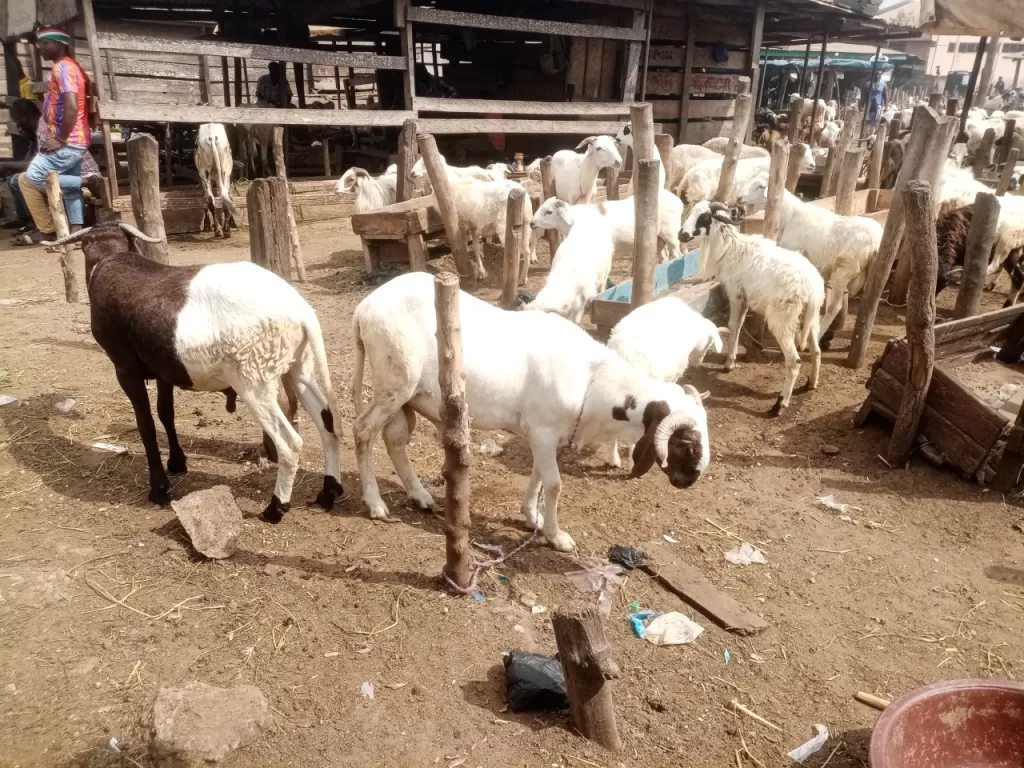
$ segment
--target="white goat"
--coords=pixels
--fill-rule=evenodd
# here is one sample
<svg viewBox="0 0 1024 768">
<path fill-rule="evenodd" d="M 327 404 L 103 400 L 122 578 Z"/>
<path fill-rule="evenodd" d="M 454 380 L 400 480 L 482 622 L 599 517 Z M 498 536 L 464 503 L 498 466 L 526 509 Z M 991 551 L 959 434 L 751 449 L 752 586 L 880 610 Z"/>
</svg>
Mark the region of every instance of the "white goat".
<svg viewBox="0 0 1024 768">
<path fill-rule="evenodd" d="M 657 380 L 675 382 L 682 378 L 688 369 L 700 365 L 708 351 L 723 352 L 721 330 L 711 321 L 694 310 L 681 297 L 668 295 L 633 310 L 612 329 L 607 346 L 640 371 Z M 609 464 L 617 468 L 621 466 L 617 442 L 613 442 L 610 449 Z M 627 446 L 627 454 L 632 454 L 632 446 Z"/>
<path fill-rule="evenodd" d="M 395 203 L 397 194 L 397 166 L 393 164 L 381 175 L 375 178 L 370 175 L 364 168 L 352 167 L 345 172 L 336 185 L 336 194 L 354 193 L 356 197 L 354 207 L 355 213 L 360 213 L 379 209 Z"/>
<path fill-rule="evenodd" d="M 558 217 L 561 226 L 568 226 L 568 234 L 555 253 L 545 284 L 527 308 L 561 315 L 575 324 L 580 323 L 589 300 L 605 289 L 612 265 L 614 246 L 610 221 L 592 205 L 576 205 L 560 211 Z M 540 228 L 531 222 L 531 228 Z"/>
<path fill-rule="evenodd" d="M 576 544 L 558 525 L 558 503 L 561 487 L 556 450 L 566 444 L 577 450 L 590 443 L 607 444 L 614 438 L 636 443 L 632 477 L 643 476 L 656 461 L 676 488 L 690 487 L 707 467 L 710 457 L 706 412 L 695 390 L 652 379 L 632 367 L 577 326 L 544 312 L 506 312 L 463 292 L 459 295 L 468 413 L 475 429 L 499 429 L 519 435 L 529 441 L 534 463 L 521 508 L 530 528 L 541 524 L 544 537 L 557 551 L 571 551 Z M 388 509 L 379 492 L 373 468 L 372 441 L 382 431 L 388 453 L 409 497 L 424 510 L 437 507 L 417 476 L 406 451 L 418 412 L 440 429 L 441 394 L 439 389 L 433 276 L 409 272 L 376 289 L 354 310 L 353 327 L 356 350 L 352 391 L 358 413 L 353 429 L 363 497 L 372 518 L 387 519 Z M 373 373 L 373 398 L 365 409 L 362 402 L 363 368 L 368 359 Z M 538 515 L 538 494 L 543 487 L 543 513 Z"/>
<path fill-rule="evenodd" d="M 221 123 L 209 123 L 198 126 L 195 161 L 207 202 L 207 210 L 204 214 L 200 230 L 205 231 L 208 216 L 216 236 L 228 237 L 231 224 L 237 229 L 237 212 L 231 200 L 231 175 L 233 167 L 232 155 L 225 128 Z M 220 224 L 218 220 L 216 202 L 212 188 L 214 180 L 217 186 L 222 208 Z"/>
<path fill-rule="evenodd" d="M 533 217 L 532 226 L 535 230 L 556 229 L 564 235 L 568 234 L 576 217 L 573 211 L 579 208 L 589 207 L 606 217 L 610 225 L 615 258 L 632 258 L 634 251 L 635 225 L 635 201 L 632 196 L 618 201 L 609 201 L 571 206 L 567 203 L 556 198 L 549 198 L 538 208 Z M 662 262 L 682 256 L 679 248 L 678 231 L 683 212 L 682 202 L 674 195 L 663 188 L 659 191 L 658 208 L 658 228 L 659 250 Z"/>
<path fill-rule="evenodd" d="M 460 228 L 471 244 L 475 261 L 476 276 L 480 279 L 486 279 L 487 273 L 483 263 L 483 239 L 494 237 L 503 245 L 506 234 L 507 203 L 509 192 L 521 186 L 512 180 L 481 181 L 473 177 L 457 177 L 449 174 L 452 197 L 458 214 Z M 534 237 L 526 226 L 534 216 L 531 201 L 528 193 L 524 199 L 523 214 L 524 231 L 521 246 L 521 277 L 526 274 L 530 264 L 536 261 Z"/>
<path fill-rule="evenodd" d="M 802 201 L 784 188 L 781 203 L 779 246 L 801 253 L 818 271 L 824 280 L 829 292 L 823 320 L 820 327 L 825 334 L 842 308 L 844 294 L 848 294 L 851 299 L 858 295 L 866 281 L 870 265 L 876 257 L 883 233 L 883 226 L 875 220 L 860 216 L 843 216 L 819 206 Z M 767 201 L 768 173 L 758 174 L 738 201 L 740 205 L 762 205 Z"/>
<path fill-rule="evenodd" d="M 676 193 L 688 208 L 700 201 L 713 199 L 718 187 L 722 166 L 722 160 L 706 160 L 695 164 L 680 181 Z M 728 200 L 733 201 L 746 192 L 752 179 L 761 173 L 770 170 L 770 157 L 755 157 L 738 160 L 732 190 Z M 805 144 L 802 171 L 813 171 L 816 166 L 813 153 L 809 145 Z"/>
<path fill-rule="evenodd" d="M 792 392 L 800 370 L 799 350 L 810 344 L 811 364 L 808 389 L 817 388 L 821 355 L 818 342 L 819 310 L 824 299 L 824 281 L 812 264 L 802 254 L 782 248 L 772 241 L 759 236 L 740 235 L 727 207 L 718 203 L 702 201 L 694 205 L 679 234 L 682 241 L 703 237 L 699 247 L 702 276 L 708 279 L 718 279 L 730 300 L 729 339 L 724 370 L 729 372 L 735 363 L 740 330 L 749 309 L 764 317 L 769 328 L 779 344 L 785 360 L 786 375 L 781 394 L 770 412 L 779 416 L 789 405 Z"/>
<path fill-rule="evenodd" d="M 552 170 L 554 178 L 556 197 L 572 204 L 591 202 L 596 191 L 598 171 L 604 168 L 618 169 L 622 167 L 622 158 L 611 137 L 605 136 L 587 137 L 573 150 L 560 150 L 552 155 Z"/>
</svg>

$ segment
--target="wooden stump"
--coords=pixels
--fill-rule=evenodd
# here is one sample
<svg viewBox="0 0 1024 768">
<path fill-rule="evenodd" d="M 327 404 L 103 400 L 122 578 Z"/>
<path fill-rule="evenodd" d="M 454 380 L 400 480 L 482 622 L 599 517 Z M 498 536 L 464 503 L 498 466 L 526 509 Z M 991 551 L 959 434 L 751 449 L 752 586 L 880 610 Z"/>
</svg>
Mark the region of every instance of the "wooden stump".
<svg viewBox="0 0 1024 768">
<path fill-rule="evenodd" d="M 848 216 L 853 214 L 854 197 L 858 179 L 862 165 L 864 149 L 844 149 L 840 159 L 838 177 L 836 185 L 836 191 L 835 212 L 841 215 Z"/>
<path fill-rule="evenodd" d="M 1002 197 L 1008 190 L 1012 179 L 1016 164 L 1019 158 L 1020 150 L 1016 148 L 1011 148 L 1007 156 L 996 190 L 996 195 Z"/>
<path fill-rule="evenodd" d="M 471 523 L 469 505 L 470 430 L 468 408 L 466 402 L 466 378 L 464 370 L 459 304 L 460 287 L 458 277 L 449 272 L 435 276 L 435 306 L 437 322 L 438 370 L 441 398 L 442 439 L 445 457 L 443 472 L 446 499 L 445 516 L 446 562 L 444 573 L 456 586 L 465 589 L 470 585 L 472 561 L 469 539 Z"/>
<path fill-rule="evenodd" d="M 619 169 L 609 167 L 605 169 L 606 191 L 606 199 L 609 201 L 618 201 L 620 197 L 619 181 L 620 173 Z"/>
<path fill-rule="evenodd" d="M 832 190 L 838 162 L 839 150 L 837 147 L 831 147 L 828 151 L 824 168 L 822 174 L 822 178 L 819 193 L 819 199 L 832 196 Z"/>
<path fill-rule="evenodd" d="M 458 214 L 452 194 L 446 169 L 438 151 L 435 138 L 429 134 L 417 134 L 418 150 L 423 159 L 437 202 L 438 208 L 459 274 L 468 286 L 475 287 L 477 282 L 475 268 L 471 262 L 467 245 L 467 239 L 460 230 Z"/>
<path fill-rule="evenodd" d="M 654 138 L 653 117 L 653 106 L 649 103 L 635 103 L 630 106 L 631 133 L 633 140 L 633 173 L 632 177 L 635 190 L 638 161 L 657 157 L 657 149 Z"/>
<path fill-rule="evenodd" d="M 995 164 L 1000 165 L 1006 163 L 1009 152 L 1013 145 L 1015 131 L 1016 119 L 1010 118 L 1005 120 L 1003 137 L 1001 142 L 995 153 Z"/>
<path fill-rule="evenodd" d="M 764 237 L 775 240 L 779 238 L 783 194 L 787 185 L 790 156 L 789 146 L 783 140 L 778 140 L 772 145 L 769 180 L 767 191 L 767 199 L 764 216 L 762 233 Z"/>
<path fill-rule="evenodd" d="M 894 427 L 887 458 L 891 466 L 902 467 L 909 459 L 931 381 L 935 355 L 935 289 L 938 267 L 932 186 L 929 182 L 913 180 L 907 183 L 903 192 L 907 239 L 911 250 L 912 268 L 907 310 L 907 339 L 909 346 L 909 364 L 904 395 Z"/>
<path fill-rule="evenodd" d="M 396 190 L 396 202 L 404 202 L 412 197 L 413 187 L 411 173 L 418 157 L 417 142 L 417 122 L 411 119 L 405 121 L 399 138 L 398 153 L 398 174 Z"/>
<path fill-rule="evenodd" d="M 972 164 L 973 172 L 976 178 L 982 176 L 984 170 L 988 165 L 992 164 L 992 155 L 995 138 L 995 128 L 989 128 L 986 131 L 978 147 L 975 152 Z"/>
<path fill-rule="evenodd" d="M 1001 205 L 998 198 L 991 193 L 979 192 L 976 197 L 967 240 L 963 274 L 954 309 L 954 318 L 959 319 L 980 314 L 982 293 L 986 281 L 990 255 L 997 237 L 997 228 Z"/>
<path fill-rule="evenodd" d="M 250 242 L 250 255 L 252 262 L 261 266 L 290 281 L 291 240 L 289 235 L 287 182 L 281 176 L 254 180 L 247 193 L 247 202 Z"/>
<path fill-rule="evenodd" d="M 801 143 L 791 145 L 786 176 L 785 189 L 795 195 L 802 171 L 803 163 L 806 151 L 806 145 Z"/>
<path fill-rule="evenodd" d="M 719 183 L 714 197 L 715 201 L 727 204 L 731 202 L 736 170 L 752 110 L 752 100 L 749 93 L 740 93 L 736 98 L 735 115 L 729 142 L 727 146 L 720 174 Z M 739 78 L 740 82 L 745 78 Z"/>
<path fill-rule="evenodd" d="M 653 298 L 654 290 L 654 274 L 658 244 L 658 205 L 659 187 L 658 182 L 660 161 L 656 159 L 646 159 L 638 161 L 638 172 L 634 184 L 635 230 L 631 308 L 636 308 L 650 302 Z"/>
<path fill-rule="evenodd" d="M 621 677 L 620 669 L 613 659 L 610 645 L 606 637 L 598 608 L 591 605 L 577 603 L 554 611 L 552 623 L 560 659 L 564 670 L 573 723 L 583 736 L 614 752 L 622 751 L 622 744 L 617 728 L 609 681 Z"/>
<path fill-rule="evenodd" d="M 881 171 L 886 151 L 886 128 L 880 125 L 876 128 L 874 140 L 869 158 L 867 185 L 867 189 L 876 189 L 880 188 L 881 182 Z"/>
<path fill-rule="evenodd" d="M 901 117 L 897 116 L 889 123 L 888 132 L 888 137 L 890 140 L 898 138 L 903 129 Z"/>
<path fill-rule="evenodd" d="M 552 157 L 549 155 L 541 159 L 540 168 L 542 179 L 542 193 L 545 201 L 556 196 L 553 170 L 552 163 Z M 562 241 L 561 233 L 555 229 L 550 229 L 546 231 L 545 236 L 548 242 L 550 259 L 553 260 L 558 248 Z"/>
<path fill-rule="evenodd" d="M 139 241 L 137 245 L 140 253 L 160 263 L 169 264 L 169 256 L 163 219 L 161 209 L 159 181 L 159 146 L 155 138 L 147 134 L 140 133 L 132 136 L 127 143 L 127 153 L 129 172 L 130 191 L 133 213 L 137 227 L 144 233 L 152 237 L 161 239 L 161 243 L 150 243 Z"/>
<path fill-rule="evenodd" d="M 51 215 L 55 225 L 56 235 L 58 239 L 68 236 L 70 231 L 62 195 L 59 184 L 59 175 L 54 171 L 49 171 L 46 176 L 46 193 Z M 70 246 L 64 245 L 59 247 L 59 261 L 61 268 L 64 282 L 66 303 L 77 303 L 79 299 L 79 292 L 77 278 L 70 256 Z M 22 183 L 29 183 L 23 180 Z"/>
<path fill-rule="evenodd" d="M 277 176 L 285 181 L 285 189 L 287 205 L 287 220 L 291 257 L 294 262 L 299 282 L 306 283 L 306 276 L 304 262 L 292 205 L 290 189 L 287 183 L 287 176 L 284 155 L 284 128 L 276 125 L 273 130 L 272 148 L 276 172 Z"/>
<path fill-rule="evenodd" d="M 523 214 L 526 195 L 525 189 L 518 187 L 510 191 L 507 199 L 504 250 L 503 289 L 501 303 L 505 309 L 514 309 L 518 285 L 521 283 L 525 284 L 529 266 L 528 262 L 521 264 L 521 248 L 524 236 L 530 236 L 524 232 Z"/>
</svg>

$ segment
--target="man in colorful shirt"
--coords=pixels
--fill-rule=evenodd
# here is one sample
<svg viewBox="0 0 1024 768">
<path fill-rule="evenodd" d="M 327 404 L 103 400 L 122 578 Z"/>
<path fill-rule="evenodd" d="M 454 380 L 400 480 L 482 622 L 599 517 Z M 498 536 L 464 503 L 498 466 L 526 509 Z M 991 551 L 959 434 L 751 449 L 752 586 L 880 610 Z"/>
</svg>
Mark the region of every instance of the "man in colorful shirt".
<svg viewBox="0 0 1024 768">
<path fill-rule="evenodd" d="M 87 77 L 78 62 L 70 56 L 70 37 L 63 29 L 51 27 L 38 30 L 36 44 L 43 59 L 53 62 L 39 126 L 39 151 L 19 181 L 20 190 L 35 222 L 38 232 L 33 234 L 32 240 L 47 239 L 56 233 L 44 194 L 47 172 L 57 171 L 72 233 L 81 228 L 84 218 L 81 165 L 91 140 L 87 114 Z M 89 188 L 96 195 L 101 194 L 100 185 L 92 181 Z"/>
</svg>

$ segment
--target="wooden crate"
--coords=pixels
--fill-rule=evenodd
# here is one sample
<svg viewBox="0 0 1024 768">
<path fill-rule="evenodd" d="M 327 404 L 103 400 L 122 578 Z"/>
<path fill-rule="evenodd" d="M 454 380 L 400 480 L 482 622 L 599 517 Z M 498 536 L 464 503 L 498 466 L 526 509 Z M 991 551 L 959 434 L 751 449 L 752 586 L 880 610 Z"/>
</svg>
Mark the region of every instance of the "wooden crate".
<svg viewBox="0 0 1024 768">
<path fill-rule="evenodd" d="M 426 267 L 426 240 L 443 235 L 444 229 L 434 195 L 429 195 L 390 205 L 378 210 L 353 214 L 351 218 L 353 232 L 362 238 L 365 265 L 368 273 L 374 273 L 380 270 L 381 263 L 407 263 L 412 271 L 423 271 Z"/>
</svg>

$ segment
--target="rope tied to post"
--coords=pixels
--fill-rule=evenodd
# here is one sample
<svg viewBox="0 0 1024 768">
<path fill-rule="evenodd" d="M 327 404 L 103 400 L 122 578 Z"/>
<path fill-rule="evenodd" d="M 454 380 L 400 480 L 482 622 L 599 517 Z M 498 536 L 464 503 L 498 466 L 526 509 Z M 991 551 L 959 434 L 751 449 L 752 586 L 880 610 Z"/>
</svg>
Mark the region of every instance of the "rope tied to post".
<svg viewBox="0 0 1024 768">
<path fill-rule="evenodd" d="M 496 553 L 496 557 L 486 560 L 475 560 L 471 576 L 466 587 L 461 587 L 451 579 L 443 567 L 441 577 L 455 593 L 465 596 L 472 596 L 476 590 L 479 576 L 488 569 L 501 564 L 524 549 L 535 541 L 540 531 L 540 519 L 528 538 L 527 538 L 506 554 L 500 547 L 487 545 L 483 548 Z"/>
</svg>

